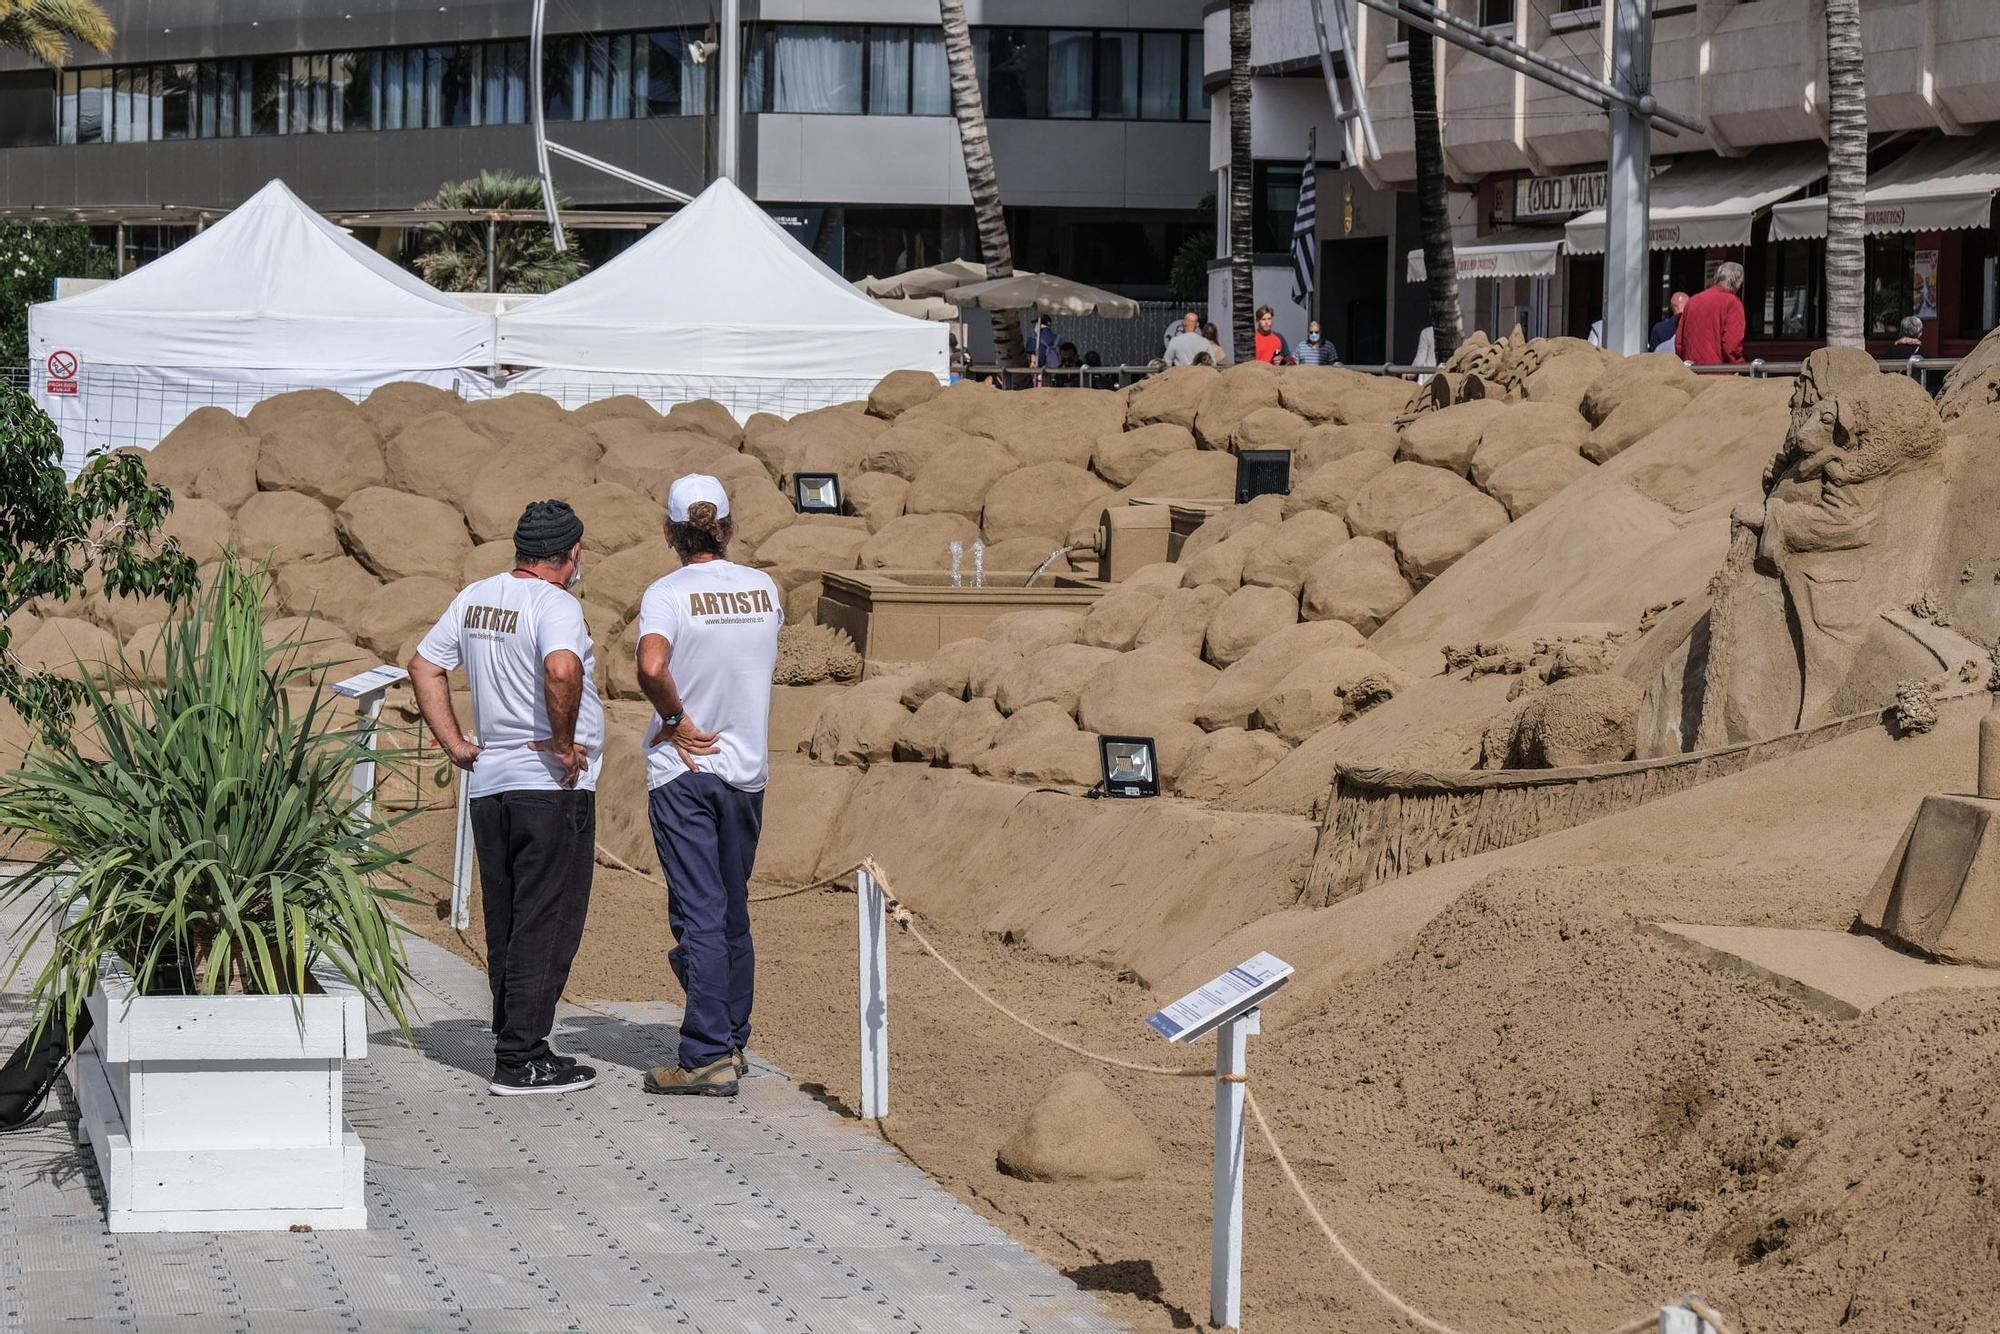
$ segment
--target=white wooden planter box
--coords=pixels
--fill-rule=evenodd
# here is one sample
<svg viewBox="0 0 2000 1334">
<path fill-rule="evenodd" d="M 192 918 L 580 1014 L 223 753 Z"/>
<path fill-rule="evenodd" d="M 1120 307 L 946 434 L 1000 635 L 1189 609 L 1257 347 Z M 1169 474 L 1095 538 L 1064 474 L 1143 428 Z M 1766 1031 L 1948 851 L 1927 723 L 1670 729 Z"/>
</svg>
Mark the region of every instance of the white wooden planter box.
<svg viewBox="0 0 2000 1334">
<path fill-rule="evenodd" d="M 89 1005 L 94 1029 L 68 1068 L 86 1135 L 106 1189 L 109 1231 L 284 1230 L 298 1223 L 321 1229 L 366 1227 L 363 1145 L 343 1116 L 342 1063 L 366 1056 L 366 1003 L 339 976 L 317 975 L 326 994 L 301 997 L 131 997 L 131 977 L 117 959 L 105 957 Z"/>
</svg>

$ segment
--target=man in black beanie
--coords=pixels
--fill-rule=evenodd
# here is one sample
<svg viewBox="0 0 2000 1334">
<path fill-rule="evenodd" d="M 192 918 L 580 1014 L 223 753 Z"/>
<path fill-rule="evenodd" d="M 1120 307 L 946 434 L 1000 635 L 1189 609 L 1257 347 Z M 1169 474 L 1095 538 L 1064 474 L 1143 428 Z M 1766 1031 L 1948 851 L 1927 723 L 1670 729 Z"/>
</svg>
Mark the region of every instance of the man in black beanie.
<svg viewBox="0 0 2000 1334">
<path fill-rule="evenodd" d="M 594 1084 L 596 1071 L 552 1051 L 546 1040 L 582 934 L 591 886 L 595 837 L 594 790 L 602 758 L 605 716 L 593 682 L 593 651 L 580 604 L 570 592 L 579 574 L 583 525 L 568 503 L 550 499 L 528 505 L 515 531 L 515 568 L 466 587 L 423 640 L 408 667 L 419 705 L 434 737 L 456 766 L 469 772 L 471 820 L 481 878 L 496 1055 L 490 1093 L 511 1095 L 574 1091 Z M 477 745 L 464 737 L 451 700 L 448 672 L 464 666 L 481 735 Z"/>
</svg>

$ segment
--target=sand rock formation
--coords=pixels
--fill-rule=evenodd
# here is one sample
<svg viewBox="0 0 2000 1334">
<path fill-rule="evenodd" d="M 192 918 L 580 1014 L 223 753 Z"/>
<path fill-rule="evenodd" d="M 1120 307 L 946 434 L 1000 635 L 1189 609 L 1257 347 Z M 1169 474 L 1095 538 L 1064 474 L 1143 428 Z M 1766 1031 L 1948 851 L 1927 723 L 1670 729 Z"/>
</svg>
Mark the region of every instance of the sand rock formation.
<svg viewBox="0 0 2000 1334">
<path fill-rule="evenodd" d="M 851 638 L 842 630 L 820 625 L 788 625 L 781 628 L 779 635 L 778 656 L 773 675 L 773 684 L 799 686 L 826 681 L 846 681 L 860 678 L 863 664 Z"/>
<path fill-rule="evenodd" d="M 1364 635 L 1370 634 L 1413 597 L 1415 591 L 1403 575 L 1393 548 L 1374 538 L 1358 536 L 1331 551 L 1309 570 L 1302 588 L 1301 611 L 1305 620 L 1334 620 L 1347 623 Z"/>
<path fill-rule="evenodd" d="M 1507 768 L 1554 768 L 1608 763 L 1631 758 L 1636 742 L 1636 723 L 1643 693 L 1638 685 L 1614 674 L 1572 676 L 1526 694 L 1515 714 L 1507 744 Z"/>
<path fill-rule="evenodd" d="M 1149 1172 L 1158 1162 L 1158 1150 L 1150 1134 L 1126 1105 L 1092 1073 L 1077 1070 L 1053 1081 L 997 1152 L 1000 1170 L 1025 1181 L 1114 1181 L 1131 1179 Z"/>
</svg>

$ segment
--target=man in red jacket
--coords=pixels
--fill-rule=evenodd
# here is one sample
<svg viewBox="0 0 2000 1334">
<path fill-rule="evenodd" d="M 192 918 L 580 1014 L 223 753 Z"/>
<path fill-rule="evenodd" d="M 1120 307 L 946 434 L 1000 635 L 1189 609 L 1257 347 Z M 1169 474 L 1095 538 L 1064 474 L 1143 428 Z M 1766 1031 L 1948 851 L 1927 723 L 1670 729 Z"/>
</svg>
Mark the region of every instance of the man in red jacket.
<svg viewBox="0 0 2000 1334">
<path fill-rule="evenodd" d="M 1675 353 L 1683 360 L 1699 366 L 1744 363 L 1743 347 L 1746 327 L 1745 314 L 1739 294 L 1744 282 L 1744 271 L 1740 263 L 1726 262 L 1717 267 L 1713 285 L 1689 300 L 1681 315 L 1675 341 Z"/>
</svg>

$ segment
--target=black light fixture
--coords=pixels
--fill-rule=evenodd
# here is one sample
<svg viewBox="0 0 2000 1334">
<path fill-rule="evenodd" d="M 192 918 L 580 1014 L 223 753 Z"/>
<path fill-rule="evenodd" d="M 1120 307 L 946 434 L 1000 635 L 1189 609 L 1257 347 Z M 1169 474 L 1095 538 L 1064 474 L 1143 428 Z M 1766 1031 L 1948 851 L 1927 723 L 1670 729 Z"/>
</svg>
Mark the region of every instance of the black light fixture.
<svg viewBox="0 0 2000 1334">
<path fill-rule="evenodd" d="M 840 514 L 842 507 L 842 497 L 839 479 L 836 474 L 800 473 L 794 477 L 795 509 L 802 514 Z"/>
<path fill-rule="evenodd" d="M 1103 791 L 1107 796 L 1124 798 L 1157 797 L 1160 793 L 1156 748 L 1153 738 L 1105 735 L 1099 739 Z"/>
<path fill-rule="evenodd" d="M 1268 494 L 1289 495 L 1292 450 L 1273 449 L 1269 450 L 1245 450 L 1238 454 L 1235 503 L 1244 504 L 1257 497 Z"/>
</svg>

